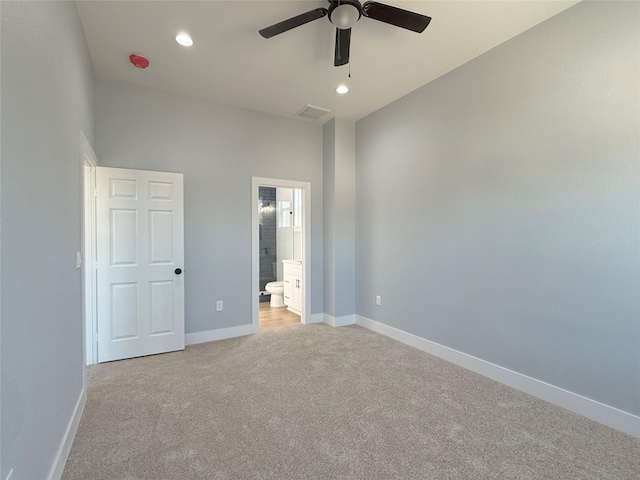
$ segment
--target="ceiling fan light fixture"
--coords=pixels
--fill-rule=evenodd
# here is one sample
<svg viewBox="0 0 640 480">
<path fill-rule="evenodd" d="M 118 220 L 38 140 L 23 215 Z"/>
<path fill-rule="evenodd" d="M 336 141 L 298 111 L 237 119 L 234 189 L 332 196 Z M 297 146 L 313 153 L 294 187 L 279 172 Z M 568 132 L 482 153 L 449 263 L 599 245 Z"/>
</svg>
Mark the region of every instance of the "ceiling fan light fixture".
<svg viewBox="0 0 640 480">
<path fill-rule="evenodd" d="M 348 93 L 349 89 L 346 85 L 340 85 L 336 88 L 336 92 L 341 95 Z"/>
<path fill-rule="evenodd" d="M 174 38 L 177 43 L 183 46 L 188 47 L 193 45 L 193 41 L 191 37 L 191 36 L 184 32 L 179 32 L 181 33 L 176 34 Z"/>
<path fill-rule="evenodd" d="M 334 7 L 329 9 L 329 21 L 335 26 L 340 29 L 350 29 L 360 18 L 362 13 L 359 3 L 346 1 L 341 3 L 340 2 Z"/>
</svg>

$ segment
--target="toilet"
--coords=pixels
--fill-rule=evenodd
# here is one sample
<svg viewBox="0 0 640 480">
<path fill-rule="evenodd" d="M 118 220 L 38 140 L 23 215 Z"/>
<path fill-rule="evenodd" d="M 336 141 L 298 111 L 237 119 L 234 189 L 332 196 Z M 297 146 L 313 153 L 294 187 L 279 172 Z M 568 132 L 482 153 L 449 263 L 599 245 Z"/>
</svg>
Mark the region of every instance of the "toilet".
<svg viewBox="0 0 640 480">
<path fill-rule="evenodd" d="M 270 307 L 281 307 L 285 306 L 283 299 L 284 287 L 284 281 L 277 281 L 275 282 L 270 282 L 265 285 L 265 290 L 271 294 L 270 303 Z"/>
</svg>

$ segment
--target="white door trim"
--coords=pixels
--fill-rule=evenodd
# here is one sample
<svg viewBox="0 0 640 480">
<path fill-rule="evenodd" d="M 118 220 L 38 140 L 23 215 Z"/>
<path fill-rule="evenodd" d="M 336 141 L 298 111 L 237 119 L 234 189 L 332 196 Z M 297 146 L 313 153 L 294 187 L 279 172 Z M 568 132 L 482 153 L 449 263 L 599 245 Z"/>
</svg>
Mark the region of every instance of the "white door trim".
<svg viewBox="0 0 640 480">
<path fill-rule="evenodd" d="M 303 197 L 302 238 L 302 259 L 303 293 L 301 315 L 301 320 L 303 324 L 311 323 L 310 302 L 311 283 L 310 266 L 310 226 L 311 183 L 307 182 L 259 177 L 252 177 L 251 196 L 252 226 L 252 283 L 251 287 L 252 317 L 252 330 L 257 333 L 259 324 L 259 220 L 258 216 L 259 194 L 259 187 L 267 187 L 301 189 Z"/>
<path fill-rule="evenodd" d="M 96 348 L 97 338 L 95 334 L 97 330 L 96 275 L 96 212 L 95 203 L 96 175 L 97 157 L 83 131 L 80 132 L 81 154 L 82 201 L 82 210 L 81 247 L 83 264 L 82 277 L 82 301 L 84 340 L 83 358 L 86 365 L 97 363 L 97 353 Z"/>
</svg>

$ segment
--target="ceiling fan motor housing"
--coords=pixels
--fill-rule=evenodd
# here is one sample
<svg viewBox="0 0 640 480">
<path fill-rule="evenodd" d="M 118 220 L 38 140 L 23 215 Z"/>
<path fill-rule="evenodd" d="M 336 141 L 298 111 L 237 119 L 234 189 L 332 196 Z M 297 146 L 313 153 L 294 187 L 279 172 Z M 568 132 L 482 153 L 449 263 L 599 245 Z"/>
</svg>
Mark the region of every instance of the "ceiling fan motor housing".
<svg viewBox="0 0 640 480">
<path fill-rule="evenodd" d="M 359 1 L 355 0 L 340 0 L 338 1 L 330 1 L 331 4 L 328 10 L 328 14 L 330 22 L 339 29 L 349 29 L 362 17 L 362 7 Z"/>
</svg>

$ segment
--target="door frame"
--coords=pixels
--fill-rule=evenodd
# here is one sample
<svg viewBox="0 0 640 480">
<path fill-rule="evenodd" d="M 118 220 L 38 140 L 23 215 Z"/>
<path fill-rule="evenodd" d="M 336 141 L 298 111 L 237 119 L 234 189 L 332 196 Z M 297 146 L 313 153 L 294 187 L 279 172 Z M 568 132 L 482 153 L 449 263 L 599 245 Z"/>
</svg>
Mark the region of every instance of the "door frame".
<svg viewBox="0 0 640 480">
<path fill-rule="evenodd" d="M 96 290 L 97 286 L 96 253 L 96 177 L 97 157 L 83 131 L 80 132 L 81 154 L 82 202 L 81 248 L 83 265 L 82 276 L 82 304 L 83 326 L 83 358 L 86 365 L 97 363 L 97 313 Z"/>
<path fill-rule="evenodd" d="M 309 225 L 310 219 L 311 183 L 299 181 L 259 177 L 252 177 L 251 196 L 252 228 L 252 282 L 251 286 L 252 322 L 252 329 L 257 333 L 259 326 L 259 218 L 258 212 L 259 204 L 259 187 L 302 189 L 302 253 L 301 257 L 303 284 L 303 290 L 301 316 L 301 324 L 311 323 L 310 303 L 311 281 L 309 263 L 311 258 L 310 251 L 310 230 Z"/>
</svg>

